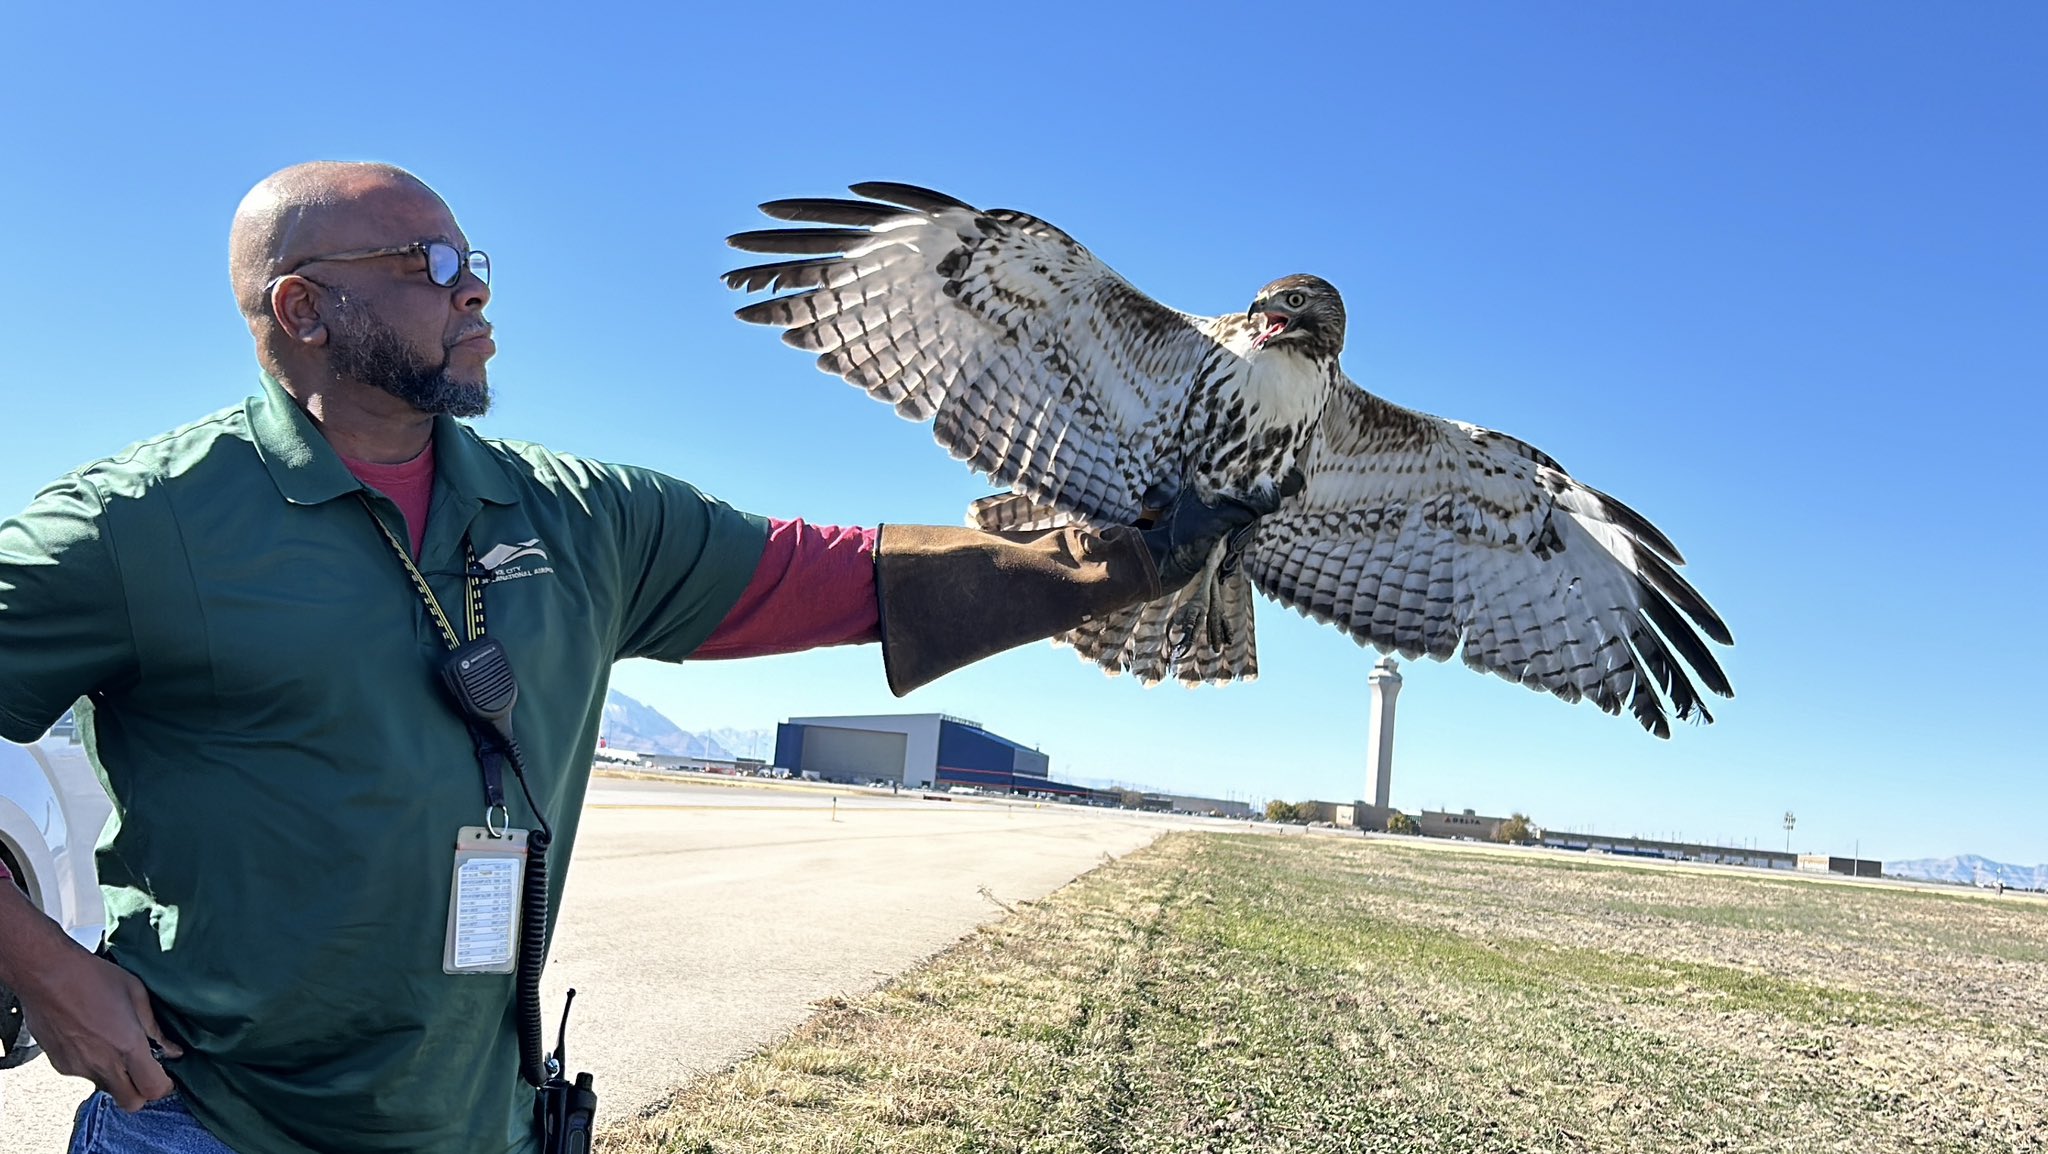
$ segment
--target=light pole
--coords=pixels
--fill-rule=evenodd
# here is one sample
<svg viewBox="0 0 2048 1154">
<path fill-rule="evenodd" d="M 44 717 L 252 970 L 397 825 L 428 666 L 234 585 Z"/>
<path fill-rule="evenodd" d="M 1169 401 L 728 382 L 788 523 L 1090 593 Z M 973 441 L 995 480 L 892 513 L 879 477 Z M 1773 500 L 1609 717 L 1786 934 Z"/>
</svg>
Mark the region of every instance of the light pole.
<svg viewBox="0 0 2048 1154">
<path fill-rule="evenodd" d="M 1783 817 L 1783 827 L 1786 832 L 1786 853 L 1791 853 L 1791 836 L 1797 819 L 1793 812 L 1787 811 Z"/>
</svg>

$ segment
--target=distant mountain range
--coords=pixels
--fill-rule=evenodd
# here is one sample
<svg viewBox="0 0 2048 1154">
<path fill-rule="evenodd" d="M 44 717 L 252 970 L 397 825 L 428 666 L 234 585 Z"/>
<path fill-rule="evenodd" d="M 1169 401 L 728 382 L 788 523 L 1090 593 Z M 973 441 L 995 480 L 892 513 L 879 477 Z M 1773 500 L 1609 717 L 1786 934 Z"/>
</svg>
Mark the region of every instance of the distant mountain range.
<svg viewBox="0 0 2048 1154">
<path fill-rule="evenodd" d="M 698 735 L 704 741 L 729 751 L 733 757 L 773 760 L 775 746 L 775 731 L 771 729 L 740 729 L 728 727 L 722 727 L 706 731 Z"/>
<path fill-rule="evenodd" d="M 1976 855 L 1966 854 L 1947 858 L 1886 862 L 1883 869 L 1886 875 L 1918 880 L 1989 886 L 2001 881 L 2010 889 L 2048 890 L 2048 865 L 2018 866 L 1990 860 Z"/>
<path fill-rule="evenodd" d="M 602 732 L 607 748 L 626 751 L 729 760 L 739 757 L 773 758 L 772 730 L 722 728 L 699 734 L 684 730 L 658 711 L 613 689 L 607 694 Z"/>
</svg>

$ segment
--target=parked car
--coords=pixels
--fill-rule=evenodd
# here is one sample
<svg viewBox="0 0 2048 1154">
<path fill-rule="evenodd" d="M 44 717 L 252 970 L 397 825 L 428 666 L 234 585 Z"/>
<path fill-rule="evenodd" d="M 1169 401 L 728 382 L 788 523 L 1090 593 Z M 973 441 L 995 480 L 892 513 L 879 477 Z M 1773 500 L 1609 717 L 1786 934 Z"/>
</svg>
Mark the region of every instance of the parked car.
<svg viewBox="0 0 2048 1154">
<path fill-rule="evenodd" d="M 104 929 L 104 907 L 97 882 L 93 850 L 112 810 L 68 713 L 46 736 L 28 745 L 0 741 L 0 858 L 18 886 L 40 910 L 59 923 L 76 942 L 91 950 L 99 945 Z M 39 1053 L 23 1028 L 19 1004 L 12 991 L 0 985 L 0 1070 L 23 1063 Z"/>
</svg>

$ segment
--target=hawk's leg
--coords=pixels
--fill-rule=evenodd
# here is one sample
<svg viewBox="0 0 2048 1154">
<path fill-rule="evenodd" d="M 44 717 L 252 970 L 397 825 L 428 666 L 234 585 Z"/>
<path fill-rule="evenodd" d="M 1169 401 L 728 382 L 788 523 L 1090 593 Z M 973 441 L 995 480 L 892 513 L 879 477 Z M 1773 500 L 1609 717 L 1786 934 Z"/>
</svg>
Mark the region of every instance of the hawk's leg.
<svg viewBox="0 0 2048 1154">
<path fill-rule="evenodd" d="M 1200 578 L 1182 595 L 1184 599 L 1173 609 L 1166 635 L 1168 645 L 1167 662 L 1169 666 L 1175 665 L 1192 653 L 1199 639 L 1209 624 L 1211 595 L 1215 585 L 1214 578 Z"/>
</svg>

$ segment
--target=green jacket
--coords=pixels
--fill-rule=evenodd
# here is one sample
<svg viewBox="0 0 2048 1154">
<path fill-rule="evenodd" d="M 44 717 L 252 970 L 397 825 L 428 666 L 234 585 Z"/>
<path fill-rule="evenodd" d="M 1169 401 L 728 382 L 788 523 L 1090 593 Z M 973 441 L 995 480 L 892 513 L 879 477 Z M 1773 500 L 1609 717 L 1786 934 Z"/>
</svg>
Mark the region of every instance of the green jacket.
<svg viewBox="0 0 2048 1154">
<path fill-rule="evenodd" d="M 160 1020 L 187 1052 L 168 1066 L 194 1113 L 237 1151 L 511 1152 L 528 1148 L 530 1093 L 518 1079 L 511 975 L 445 975 L 441 964 L 456 830 L 483 822 L 482 784 L 470 738 L 432 675 L 445 644 L 362 499 L 404 541 L 398 509 L 354 478 L 276 381 L 248 401 L 59 479 L 0 529 L 0 736 L 31 741 L 79 697 L 82 727 L 116 809 L 98 853 L 114 958 L 153 991 Z M 505 556 L 486 592 L 487 630 L 507 645 L 521 687 L 515 721 L 534 793 L 556 831 L 551 908 L 559 899 L 613 662 L 631 656 L 681 661 L 712 632 L 746 586 L 766 542 L 766 525 L 659 473 L 580 460 L 531 445 L 486 440 L 443 417 L 435 425 L 436 481 L 419 567 L 461 630 L 465 533 L 478 556 Z M 513 824 L 533 828 L 532 816 L 508 774 Z"/>
</svg>

